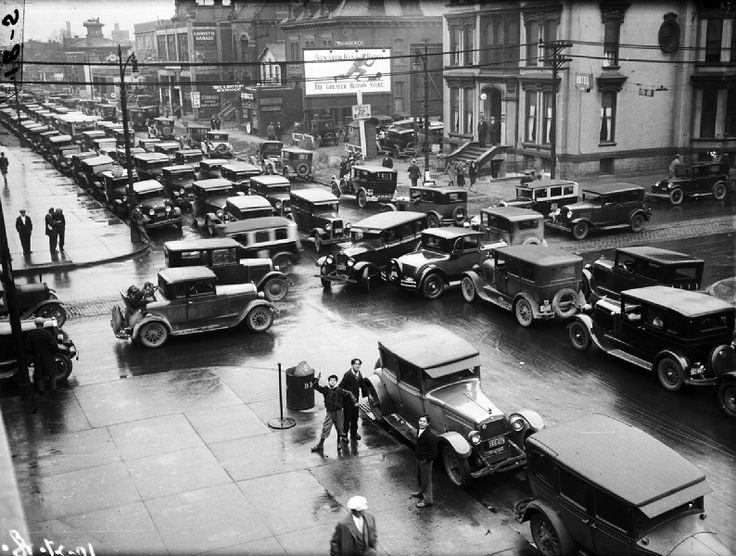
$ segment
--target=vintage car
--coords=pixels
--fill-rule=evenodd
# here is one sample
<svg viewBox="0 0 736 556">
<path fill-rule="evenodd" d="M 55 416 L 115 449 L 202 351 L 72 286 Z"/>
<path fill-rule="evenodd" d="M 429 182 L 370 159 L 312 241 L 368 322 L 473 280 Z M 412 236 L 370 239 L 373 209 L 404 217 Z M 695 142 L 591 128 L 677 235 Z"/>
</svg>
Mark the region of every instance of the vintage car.
<svg viewBox="0 0 736 556">
<path fill-rule="evenodd" d="M 336 244 L 350 240 L 350 222 L 345 223 L 339 213 L 339 200 L 335 196 L 321 188 L 307 188 L 290 192 L 291 215 L 299 230 L 312 240 L 316 252 L 320 253 L 323 246 Z"/>
<path fill-rule="evenodd" d="M 413 120 L 404 120 L 395 122 L 386 130 L 379 142 L 381 149 L 392 153 L 393 157 L 397 159 L 405 157 L 415 156 L 423 152 L 424 138 L 425 136 L 423 122 L 418 124 L 416 137 L 416 144 L 413 126 L 414 124 Z M 429 121 L 429 144 L 439 144 L 441 149 L 444 133 L 444 123 L 436 121 Z"/>
<path fill-rule="evenodd" d="M 700 288 L 704 267 L 704 260 L 689 255 L 656 247 L 642 246 L 616 248 L 613 259 L 601 257 L 592 264 L 586 264 L 583 270 L 583 292 L 589 302 L 605 297 L 617 298 L 621 291 L 629 289 L 654 285 L 664 285 L 689 290 L 696 290 Z"/>
<path fill-rule="evenodd" d="M 59 172 L 67 174 L 72 170 L 69 164 L 70 158 L 65 157 L 74 153 L 80 153 L 81 149 L 80 145 L 71 143 L 71 135 L 58 135 L 48 139 L 48 148 L 46 154 L 48 160 Z"/>
<path fill-rule="evenodd" d="M 645 190 L 640 186 L 627 183 L 601 183 L 582 187 L 582 198 L 581 202 L 565 205 L 554 212 L 551 220 L 544 223 L 548 227 L 572 233 L 574 238 L 578 240 L 585 239 L 591 230 L 605 230 L 627 228 L 636 233 L 641 232 L 646 222 L 651 219 L 652 210 L 645 205 Z"/>
<path fill-rule="evenodd" d="M 231 222 L 218 227 L 216 231 L 219 237 L 227 237 L 235 239 L 240 245 L 238 253 L 240 257 L 250 257 L 271 258 L 273 262 L 282 272 L 289 273 L 300 259 L 303 251 L 295 223 L 291 220 L 277 216 L 269 216 L 267 217 L 253 218 Z"/>
<path fill-rule="evenodd" d="M 155 137 L 161 139 L 162 141 L 174 139 L 174 117 L 157 117 L 153 119 L 153 127 L 155 131 Z"/>
<path fill-rule="evenodd" d="M 666 178 L 655 183 L 647 194 L 648 198 L 657 200 L 662 199 L 669 200 L 672 205 L 680 205 L 685 198 L 711 197 L 719 201 L 724 200 L 729 193 L 733 193 L 733 188 L 729 179 L 729 161 L 727 157 L 714 161 L 699 162 L 687 165 L 681 164 L 676 166 L 674 177 Z"/>
<path fill-rule="evenodd" d="M 100 137 L 92 140 L 92 150 L 93 150 L 100 154 L 104 151 L 115 151 L 117 148 L 117 142 L 115 138 L 107 137 Z"/>
<path fill-rule="evenodd" d="M 128 194 L 128 179 L 127 172 L 111 171 L 106 171 L 101 173 L 101 177 L 104 190 L 105 203 L 108 208 L 120 218 L 123 219 L 129 215 L 130 210 L 130 206 Z M 133 175 L 133 181 L 137 181 L 137 175 L 134 170 Z"/>
<path fill-rule="evenodd" d="M 45 158 L 53 164 L 54 164 L 53 155 L 58 153 L 65 148 L 69 148 L 74 146 L 79 147 L 79 145 L 75 144 L 71 135 L 65 134 L 61 134 L 57 133 L 53 135 L 44 135 L 42 138 L 39 153 Z M 79 150 L 81 153 L 81 148 Z"/>
<path fill-rule="evenodd" d="M 281 160 L 279 168 L 279 172 L 286 178 L 297 178 L 303 180 L 308 180 L 311 178 L 313 153 L 311 151 L 295 147 L 284 147 L 281 151 Z"/>
<path fill-rule="evenodd" d="M 525 181 L 516 186 L 515 199 L 500 202 L 498 206 L 512 206 L 532 209 L 546 216 L 565 205 L 579 202 L 579 184 L 573 181 L 544 178 L 539 180 Z"/>
<path fill-rule="evenodd" d="M 403 211 L 401 212 L 387 212 L 376 214 L 362 220 L 351 227 L 351 237 L 352 243 L 337 253 L 320 257 L 316 263 L 320 268 L 319 276 L 323 288 L 330 289 L 333 282 L 343 284 L 358 284 L 363 292 L 368 292 L 373 281 L 380 278 L 390 265 L 391 260 L 414 250 L 420 240 L 422 230 L 428 227 L 426 214 L 417 212 Z"/>
<path fill-rule="evenodd" d="M 200 124 L 192 122 L 187 124 L 188 146 L 192 148 L 196 147 L 199 148 L 201 143 L 206 137 L 207 132 L 209 132 L 211 128 L 208 125 Z"/>
<path fill-rule="evenodd" d="M 75 152 L 65 156 L 65 160 L 69 169 L 71 176 L 75 183 L 80 184 L 81 182 L 81 173 L 82 169 L 81 165 L 83 160 L 99 156 L 93 151 L 86 151 L 84 152 Z"/>
<path fill-rule="evenodd" d="M 331 179 L 331 185 L 332 193 L 338 198 L 344 194 L 355 195 L 359 208 L 365 208 L 368 202 L 389 202 L 393 199 L 396 189 L 398 172 L 394 169 L 385 168 L 380 166 L 354 165 L 350 168 L 350 173 L 338 180 L 334 174 Z"/>
<path fill-rule="evenodd" d="M 387 273 L 387 280 L 398 288 L 408 289 L 421 293 L 426 299 L 437 299 L 448 287 L 459 286 L 464 272 L 478 266 L 491 255 L 490 246 L 481 245 L 482 232 L 462 228 L 433 228 L 422 231 L 420 244 L 417 250 L 392 260 Z"/>
<path fill-rule="evenodd" d="M 172 166 L 168 156 L 162 153 L 155 152 L 153 153 L 147 152 L 137 154 L 132 156 L 133 165 L 142 180 L 160 179 L 164 167 Z"/>
<path fill-rule="evenodd" d="M 183 210 L 189 210 L 192 202 L 194 198 L 192 185 L 197 178 L 194 168 L 190 165 L 174 165 L 161 168 L 160 181 L 176 205 Z"/>
<path fill-rule="evenodd" d="M 191 205 L 191 210 L 195 225 L 200 227 L 205 226 L 209 227 L 208 222 L 212 221 L 217 222 L 221 217 L 225 208 L 227 199 L 234 196 L 238 193 L 233 184 L 227 180 L 220 178 L 212 178 L 214 179 L 198 180 L 192 184 L 194 198 Z"/>
<path fill-rule="evenodd" d="M 213 131 L 207 131 L 200 147 L 208 156 L 213 157 L 229 159 L 233 157 L 233 148 L 229 141 L 228 133 L 220 130 L 215 130 Z"/>
<path fill-rule="evenodd" d="M 60 326 L 55 319 L 47 317 L 43 327 L 52 333 L 55 340 L 55 347 L 51 350 L 56 367 L 56 377 L 57 383 L 68 379 L 73 369 L 73 359 L 78 359 L 79 353 L 74 343 L 69 336 Z M 14 378 L 18 373 L 17 350 L 18 341 L 13 333 L 9 321 L 0 322 L 0 381 Z M 21 320 L 21 329 L 23 337 L 20 341 L 25 344 L 25 336 L 27 332 L 36 328 L 34 320 Z M 34 355 L 28 351 L 25 355 L 26 365 L 31 368 L 35 367 Z"/>
<path fill-rule="evenodd" d="M 544 428 L 543 420 L 537 412 L 529 409 L 519 409 L 506 416 L 491 400 L 481 386 L 480 354 L 476 347 L 444 328 L 437 326 L 416 326 L 380 339 L 378 344 L 380 357 L 375 371 L 363 381 L 368 392 L 369 407 L 374 419 L 388 424 L 412 442 L 416 442 L 419 417 L 425 414 L 430 418 L 430 429 L 437 435 L 439 456 L 445 472 L 452 483 L 461 487 L 468 487 L 472 480 L 493 474 L 520 468 L 525 465 L 524 438 Z"/>
<path fill-rule="evenodd" d="M 228 180 L 234 184 L 238 190 L 246 193 L 249 189 L 250 183 L 250 179 L 255 176 L 261 175 L 261 168 L 252 164 L 240 161 L 232 161 L 222 165 L 219 169 L 221 177 Z"/>
<path fill-rule="evenodd" d="M 142 148 L 147 152 L 155 152 L 155 146 L 163 141 L 157 138 L 139 138 L 138 141 L 138 146 Z"/>
<path fill-rule="evenodd" d="M 226 198 L 224 209 L 218 211 L 214 214 L 208 214 L 205 218 L 205 226 L 210 236 L 217 236 L 217 227 L 221 226 L 229 222 L 275 215 L 275 211 L 267 199 L 258 195 L 239 195 Z"/>
<path fill-rule="evenodd" d="M 238 253 L 241 245 L 233 238 L 222 237 L 218 238 L 171 241 L 164 243 L 164 253 L 167 267 L 173 268 L 193 266 L 207 266 L 217 275 L 218 284 L 237 284 L 251 282 L 255 284 L 259 292 L 263 292 L 266 299 L 273 302 L 282 301 L 288 293 L 289 286 L 285 274 L 275 267 L 270 258 L 239 258 Z"/>
<path fill-rule="evenodd" d="M 281 165 L 281 151 L 284 145 L 281 141 L 268 140 L 260 144 L 260 155 L 262 167 L 262 172 L 265 174 L 271 174 L 280 173 L 279 169 Z"/>
<path fill-rule="evenodd" d="M 736 370 L 736 351 L 732 343 L 736 313 L 736 307 L 720 299 L 701 293 L 658 285 L 621 291 L 619 300 L 604 298 L 574 317 L 568 328 L 570 342 L 576 350 L 585 351 L 593 344 L 606 353 L 656 374 L 661 385 L 668 391 L 678 391 L 685 385 L 715 385 L 722 374 Z"/>
<path fill-rule="evenodd" d="M 154 152 L 166 155 L 170 160 L 169 164 L 172 164 L 175 156 L 175 152 L 181 149 L 181 146 L 178 141 L 162 141 L 154 145 Z"/>
<path fill-rule="evenodd" d="M 345 135 L 344 131 L 336 126 L 334 118 L 330 115 L 317 113 L 309 121 L 309 133 L 314 136 L 314 143 L 316 148 L 327 144 L 338 145 L 341 140 L 344 141 Z"/>
<path fill-rule="evenodd" d="M 189 165 L 196 169 L 199 167 L 200 163 L 203 159 L 204 153 L 199 149 L 180 149 L 173 152 L 173 165 Z"/>
<path fill-rule="evenodd" d="M 148 127 L 148 122 L 160 115 L 159 107 L 155 105 L 149 106 L 128 107 L 128 117 L 131 127 L 136 131 L 147 131 Z"/>
<path fill-rule="evenodd" d="M 32 319 L 38 317 L 49 319 L 54 318 L 60 327 L 64 325 L 67 319 L 67 313 L 62 303 L 58 298 L 55 291 L 48 287 L 46 283 L 15 284 L 16 300 L 21 319 Z M 9 318 L 9 312 L 4 284 L 0 283 L 0 318 L 5 319 Z"/>
<path fill-rule="evenodd" d="M 250 179 L 249 188 L 249 194 L 259 195 L 267 199 L 271 204 L 278 215 L 287 217 L 291 214 L 290 197 L 291 184 L 287 178 L 276 175 L 255 176 Z"/>
<path fill-rule="evenodd" d="M 168 226 L 174 226 L 181 231 L 182 225 L 182 212 L 180 208 L 175 206 L 161 183 L 155 180 L 148 179 L 134 183 L 131 203 L 134 207 L 130 215 L 132 221 L 148 230 Z"/>
<path fill-rule="evenodd" d="M 397 196 L 392 202 L 383 205 L 382 210 L 408 210 L 424 212 L 428 215 L 429 227 L 435 227 L 446 225 L 455 225 L 462 226 L 467 216 L 467 190 L 456 187 L 417 186 L 409 188 L 409 196 Z"/>
<path fill-rule="evenodd" d="M 547 245 L 544 235 L 544 217 L 539 213 L 531 209 L 514 207 L 489 207 L 481 209 L 480 214 L 472 218 L 470 222 L 470 228 L 482 231 L 485 242 L 504 242 L 508 245 Z"/>
<path fill-rule="evenodd" d="M 169 337 L 236 327 L 244 322 L 249 329 L 256 332 L 265 332 L 272 325 L 276 308 L 266 300 L 253 283 L 219 285 L 215 273 L 205 266 L 191 266 L 180 268 L 167 268 L 159 271 L 157 288 L 141 298 L 135 294 L 141 290 L 129 288 L 120 293 L 126 307 L 113 307 L 111 325 L 117 338 L 140 342 L 144 347 L 157 348 L 165 344 Z"/>
<path fill-rule="evenodd" d="M 484 300 L 514 313 L 517 321 L 522 327 L 530 327 L 536 319 L 552 319 L 556 316 L 563 319 L 573 316 L 585 302 L 580 289 L 582 278 L 582 257 L 558 249 L 537 245 L 517 245 L 513 246 L 494 246 L 490 257 L 473 269 L 462 273 L 461 292 L 464 299 L 470 303 L 478 299 Z"/>
<path fill-rule="evenodd" d="M 221 172 L 222 166 L 228 163 L 228 159 L 220 158 L 208 158 L 201 160 L 198 164 L 198 179 L 213 179 L 222 177 Z"/>
<path fill-rule="evenodd" d="M 124 128 L 123 128 L 113 130 L 113 136 L 116 140 L 118 147 L 123 148 L 125 147 L 126 136 L 125 135 Z M 135 131 L 131 127 L 128 131 L 127 141 L 129 146 L 132 147 L 135 145 L 136 139 Z"/>
<path fill-rule="evenodd" d="M 685 458 L 658 440 L 639 429 L 604 414 L 580 415 L 575 420 L 548 428 L 526 438 L 527 472 L 532 497 L 516 504 L 514 509 L 519 521 L 530 521 L 531 534 L 538 551 L 545 556 L 570 556 L 583 551 L 587 554 L 641 556 L 663 555 L 680 556 L 726 555 L 732 553 L 718 538 L 706 521 L 704 498 L 711 490 L 703 473 Z"/>
<path fill-rule="evenodd" d="M 100 174 L 105 171 L 109 171 L 113 169 L 114 162 L 109 156 L 94 156 L 96 157 L 85 158 L 80 161 L 79 171 L 77 175 L 78 185 L 83 188 L 89 193 L 99 199 L 103 198 L 103 188 Z"/>
</svg>

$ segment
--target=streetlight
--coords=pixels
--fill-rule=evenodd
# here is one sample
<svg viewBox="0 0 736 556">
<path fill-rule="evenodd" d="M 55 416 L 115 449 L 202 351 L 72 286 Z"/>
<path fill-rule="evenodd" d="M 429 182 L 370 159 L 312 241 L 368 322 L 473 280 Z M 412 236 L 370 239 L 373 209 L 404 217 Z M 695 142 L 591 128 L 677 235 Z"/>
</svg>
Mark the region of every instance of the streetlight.
<svg viewBox="0 0 736 556">
<path fill-rule="evenodd" d="M 141 242 L 141 235 L 137 224 L 133 218 L 133 182 L 132 165 L 129 140 L 129 134 L 127 104 L 127 97 L 124 79 L 125 75 L 125 70 L 129 62 L 132 64 L 131 69 L 134 74 L 138 72 L 137 60 L 134 53 L 131 53 L 123 63 L 121 46 L 119 43 L 118 48 L 118 58 L 120 78 L 120 95 L 124 136 L 124 143 L 128 183 L 127 187 L 130 228 L 130 236 L 131 242 L 136 243 Z"/>
</svg>

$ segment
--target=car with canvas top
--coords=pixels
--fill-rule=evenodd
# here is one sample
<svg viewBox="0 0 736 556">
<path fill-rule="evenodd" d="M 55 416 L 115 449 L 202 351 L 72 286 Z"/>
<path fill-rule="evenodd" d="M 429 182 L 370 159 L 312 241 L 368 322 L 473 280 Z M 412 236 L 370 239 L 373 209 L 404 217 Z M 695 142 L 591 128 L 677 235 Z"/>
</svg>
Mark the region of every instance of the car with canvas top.
<svg viewBox="0 0 736 556">
<path fill-rule="evenodd" d="M 428 216 L 429 227 L 433 227 L 453 225 L 462 226 L 467 218 L 467 190 L 457 187 L 438 187 L 434 185 L 409 186 L 409 196 L 396 196 L 390 203 L 383 204 L 382 210 L 407 210 L 425 212 Z"/>
<path fill-rule="evenodd" d="M 351 222 L 345 222 L 339 212 L 339 199 L 329 192 L 321 188 L 306 188 L 290 192 L 291 215 L 297 226 L 306 236 L 312 240 L 316 252 L 320 253 L 324 246 L 333 245 L 350 240 L 350 234 Z"/>
</svg>

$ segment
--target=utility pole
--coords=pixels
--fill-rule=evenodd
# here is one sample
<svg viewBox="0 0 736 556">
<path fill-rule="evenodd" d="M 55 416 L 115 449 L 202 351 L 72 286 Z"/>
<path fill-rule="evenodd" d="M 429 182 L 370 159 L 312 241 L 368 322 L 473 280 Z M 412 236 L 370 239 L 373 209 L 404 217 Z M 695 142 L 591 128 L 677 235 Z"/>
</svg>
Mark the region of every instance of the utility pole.
<svg viewBox="0 0 736 556">
<path fill-rule="evenodd" d="M 429 40 L 425 39 L 423 62 L 424 70 L 424 142 L 423 146 L 424 150 L 424 181 L 428 181 L 429 175 L 429 111 L 428 107 L 429 89 L 428 56 L 428 44 Z"/>
<path fill-rule="evenodd" d="M 550 136 L 550 151 L 551 161 L 550 176 L 553 180 L 556 176 L 556 141 L 557 119 L 557 79 L 558 71 L 562 69 L 568 69 L 563 65 L 573 60 L 563 56 L 563 50 L 573 46 L 572 41 L 556 40 L 557 41 L 543 42 L 540 38 L 540 43 L 547 49 L 552 49 L 552 57 L 545 60 L 552 66 L 552 122 Z"/>
<path fill-rule="evenodd" d="M 141 234 L 137 224 L 133 217 L 133 204 L 134 192 L 129 132 L 127 104 L 127 95 L 125 85 L 125 70 L 129 62 L 132 63 L 132 72 L 136 73 L 138 69 L 135 53 L 131 53 L 125 61 L 122 60 L 122 54 L 121 45 L 118 45 L 118 58 L 120 81 L 120 99 L 123 123 L 124 145 L 127 174 L 127 185 L 130 232 L 130 241 L 138 244 L 141 240 Z"/>
</svg>

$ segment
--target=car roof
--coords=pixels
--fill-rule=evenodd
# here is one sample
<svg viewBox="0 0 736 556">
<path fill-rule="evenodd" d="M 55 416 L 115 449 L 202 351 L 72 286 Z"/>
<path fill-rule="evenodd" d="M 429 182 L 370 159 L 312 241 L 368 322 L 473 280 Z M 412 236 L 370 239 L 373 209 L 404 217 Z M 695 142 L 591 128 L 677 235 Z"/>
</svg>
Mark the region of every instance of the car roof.
<svg viewBox="0 0 736 556">
<path fill-rule="evenodd" d="M 543 219 L 544 217 L 538 212 L 531 209 L 512 206 L 506 206 L 504 207 L 491 207 L 481 208 L 481 212 L 502 216 L 510 220 Z"/>
<path fill-rule="evenodd" d="M 84 163 L 91 166 L 102 164 L 113 163 L 113 159 L 108 156 L 96 156 L 84 159 Z"/>
<path fill-rule="evenodd" d="M 199 149 L 180 149 L 176 151 L 176 153 L 183 154 L 196 154 L 203 155 L 202 151 Z"/>
<path fill-rule="evenodd" d="M 543 429 L 530 436 L 526 442 L 543 448 L 559 462 L 587 480 L 640 508 L 649 517 L 653 517 L 684 503 L 710 492 L 703 472 L 678 453 L 642 430 L 602 414 L 593 414 L 578 417 L 572 421 Z"/>
<path fill-rule="evenodd" d="M 162 171 L 166 172 L 166 171 L 170 172 L 181 171 L 188 171 L 193 173 L 195 171 L 194 168 L 190 165 L 183 164 L 181 165 L 175 165 L 164 167 L 163 166 Z"/>
<path fill-rule="evenodd" d="M 290 185 L 290 181 L 286 178 L 282 176 L 278 175 L 260 175 L 258 176 L 253 176 L 250 181 L 252 182 L 260 183 L 264 185 Z"/>
<path fill-rule="evenodd" d="M 370 229 L 368 228 L 383 229 L 388 228 L 405 223 L 421 219 L 426 217 L 425 213 L 410 211 L 391 211 L 376 214 L 368 217 L 354 224 L 352 229 Z"/>
<path fill-rule="evenodd" d="M 181 146 L 179 142 L 175 141 L 162 141 L 158 143 L 157 142 L 156 146 L 163 148 L 177 147 L 177 150 L 179 150 Z"/>
<path fill-rule="evenodd" d="M 629 254 L 638 257 L 648 259 L 661 264 L 674 263 L 684 263 L 688 262 L 704 264 L 704 260 L 687 254 L 660 248 L 648 246 L 634 246 L 630 247 L 623 247 L 616 249 L 620 253 Z"/>
<path fill-rule="evenodd" d="M 479 353 L 478 349 L 462 338 L 439 326 L 433 325 L 411 326 L 413 327 L 379 338 L 379 346 L 418 367 L 427 370 L 430 376 L 441 376 L 441 369 L 459 361 L 471 360 L 465 367 L 479 365 Z"/>
<path fill-rule="evenodd" d="M 261 168 L 255 165 L 249 163 L 243 162 L 231 162 L 227 164 L 223 164 L 222 169 L 228 169 L 235 172 L 242 171 L 259 171 L 260 173 Z"/>
<path fill-rule="evenodd" d="M 243 232 L 267 228 L 273 228 L 289 226 L 296 226 L 292 220 L 278 216 L 267 216 L 265 217 L 251 218 L 227 223 L 222 229 L 226 234 Z"/>
<path fill-rule="evenodd" d="M 232 187 L 233 183 L 223 178 L 209 178 L 211 179 L 199 180 L 195 181 L 194 185 L 204 189 L 227 188 Z"/>
<path fill-rule="evenodd" d="M 312 151 L 296 147 L 282 147 L 282 152 L 301 153 L 313 154 L 312 153 Z"/>
<path fill-rule="evenodd" d="M 90 137 L 104 137 L 106 132 L 100 129 L 95 129 L 93 130 L 86 130 L 82 132 L 82 135 Z M 99 121 L 98 124 L 100 123 Z"/>
<path fill-rule="evenodd" d="M 169 251 L 187 251 L 232 248 L 241 246 L 236 240 L 228 237 L 218 237 L 216 238 L 206 238 L 168 241 L 164 243 L 164 248 Z"/>
<path fill-rule="evenodd" d="M 517 245 L 496 248 L 496 252 L 507 254 L 523 261 L 532 263 L 537 266 L 555 266 L 565 264 L 573 264 L 582 262 L 582 257 L 557 248 L 538 245 Z"/>
<path fill-rule="evenodd" d="M 210 129 L 211 128 L 207 125 L 194 123 L 191 123 L 187 124 L 187 129 L 205 129 L 209 131 Z"/>
<path fill-rule="evenodd" d="M 601 183 L 585 185 L 581 186 L 581 190 L 601 194 L 606 194 L 626 191 L 635 190 L 643 190 L 643 187 L 635 184 L 623 182 L 616 182 L 612 183 Z"/>
<path fill-rule="evenodd" d="M 101 176 L 118 179 L 126 179 L 127 181 L 127 172 L 123 172 L 121 173 L 117 176 L 114 175 L 112 170 L 107 170 L 100 173 Z M 132 171 L 133 178 L 137 176 L 137 172 L 134 168 Z"/>
<path fill-rule="evenodd" d="M 337 202 L 338 198 L 328 190 L 314 187 L 315 188 L 308 188 L 294 191 L 290 191 L 292 196 L 299 197 L 313 203 L 324 202 Z"/>
<path fill-rule="evenodd" d="M 517 187 L 525 187 L 531 189 L 538 189 L 562 185 L 578 185 L 578 183 L 574 181 L 570 180 L 566 180 L 552 179 L 544 177 L 540 180 L 536 180 L 517 185 Z"/>
<path fill-rule="evenodd" d="M 397 169 L 388 168 L 377 165 L 353 165 L 352 168 L 357 169 L 363 170 L 371 172 L 382 172 L 397 173 Z"/>
<path fill-rule="evenodd" d="M 422 235 L 428 235 L 446 239 L 453 239 L 461 237 L 475 236 L 479 236 L 483 235 L 483 232 L 474 230 L 469 228 L 453 227 L 438 227 L 436 228 L 429 228 L 422 231 Z"/>
<path fill-rule="evenodd" d="M 227 197 L 226 201 L 241 210 L 259 208 L 272 208 L 272 207 L 269 201 L 260 195 L 240 195 L 238 196 Z"/>
<path fill-rule="evenodd" d="M 186 266 L 188 267 L 165 268 L 159 271 L 159 275 L 163 277 L 167 282 L 171 283 L 201 279 L 212 279 L 217 277 L 212 270 L 205 266 Z"/>
<path fill-rule="evenodd" d="M 135 193 L 141 194 L 158 191 L 163 191 L 163 187 L 161 183 L 152 179 L 132 183 Z"/>
<path fill-rule="evenodd" d="M 54 143 L 59 142 L 65 141 L 69 141 L 73 138 L 69 135 L 63 134 L 65 135 L 58 135 L 49 137 L 50 142 Z"/>
<path fill-rule="evenodd" d="M 622 291 L 622 295 L 632 299 L 641 301 L 673 310 L 687 317 L 696 317 L 727 310 L 736 311 L 736 307 L 721 299 L 704 293 L 657 285 L 632 289 Z"/>
<path fill-rule="evenodd" d="M 438 186 L 410 186 L 408 191 L 417 190 L 425 190 L 438 191 L 444 194 L 460 192 L 467 192 L 467 190 L 463 188 L 458 187 L 444 186 L 436 187 Z"/>
<path fill-rule="evenodd" d="M 209 165 L 210 166 L 222 166 L 227 163 L 230 159 L 216 158 L 208 158 L 201 161 L 200 162 L 200 166 L 204 163 L 205 166 Z"/>
<path fill-rule="evenodd" d="M 162 153 L 156 152 L 150 153 L 152 152 L 146 152 L 144 153 L 140 153 L 133 155 L 133 158 L 148 162 L 169 161 L 169 157 Z"/>
</svg>

